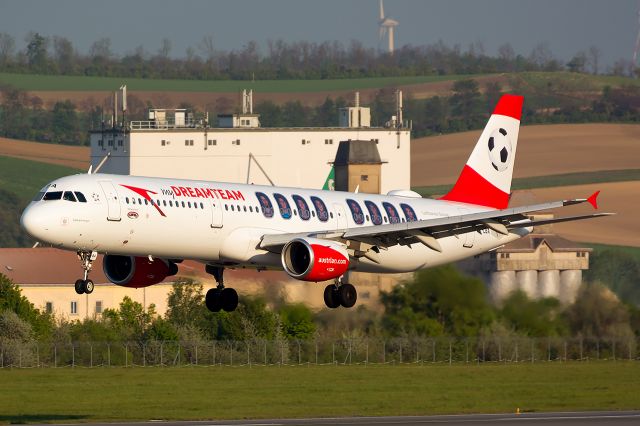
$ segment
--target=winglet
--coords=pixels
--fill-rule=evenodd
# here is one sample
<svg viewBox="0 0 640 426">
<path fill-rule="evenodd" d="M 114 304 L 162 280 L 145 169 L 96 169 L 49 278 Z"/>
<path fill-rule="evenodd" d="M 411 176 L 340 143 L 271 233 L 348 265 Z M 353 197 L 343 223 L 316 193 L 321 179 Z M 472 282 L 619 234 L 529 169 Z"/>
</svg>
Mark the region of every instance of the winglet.
<svg viewBox="0 0 640 426">
<path fill-rule="evenodd" d="M 598 209 L 597 198 L 600 192 L 599 190 L 595 192 L 592 195 L 587 198 L 587 202 L 588 202 L 592 205 L 594 209 Z"/>
</svg>

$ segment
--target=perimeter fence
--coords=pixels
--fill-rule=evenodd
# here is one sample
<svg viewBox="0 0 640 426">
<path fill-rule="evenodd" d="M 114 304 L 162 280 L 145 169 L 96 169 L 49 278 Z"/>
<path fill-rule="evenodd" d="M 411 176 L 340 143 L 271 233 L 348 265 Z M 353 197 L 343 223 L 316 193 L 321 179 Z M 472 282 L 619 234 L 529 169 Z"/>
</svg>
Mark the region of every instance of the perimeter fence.
<svg viewBox="0 0 640 426">
<path fill-rule="evenodd" d="M 215 341 L 188 342 L 179 341 L 113 342 L 77 342 L 62 344 L 36 342 L 26 343 L 7 340 L 0 342 L 0 368 L 125 367 L 137 367 L 236 366 L 329 365 L 403 365 L 407 364 L 428 365 L 483 363 L 516 363 L 614 361 L 640 361 L 639 339 L 527 338 L 465 338 L 439 337 L 435 338 L 352 339 L 280 340 Z"/>
</svg>

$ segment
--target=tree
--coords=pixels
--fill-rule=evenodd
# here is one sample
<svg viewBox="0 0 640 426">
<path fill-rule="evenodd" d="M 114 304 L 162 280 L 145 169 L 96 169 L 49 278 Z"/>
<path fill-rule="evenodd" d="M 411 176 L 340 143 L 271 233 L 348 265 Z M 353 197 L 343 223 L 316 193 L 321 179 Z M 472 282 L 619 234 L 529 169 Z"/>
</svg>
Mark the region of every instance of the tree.
<svg viewBox="0 0 640 426">
<path fill-rule="evenodd" d="M 569 71 L 582 73 L 585 72 L 585 68 L 587 61 L 587 57 L 584 51 L 579 51 L 567 64 Z"/>
<path fill-rule="evenodd" d="M 624 302 L 633 304 L 640 305 L 640 260 L 633 256 L 620 250 L 612 249 L 606 249 L 601 251 L 595 251 L 591 256 L 589 270 L 585 271 L 585 279 L 591 282 L 599 282 L 606 283 L 611 290 Z"/>
<path fill-rule="evenodd" d="M 9 311 L 14 313 L 21 319 L 29 323 L 33 331 L 37 337 L 45 337 L 49 335 L 53 327 L 53 322 L 51 316 L 41 312 L 25 297 L 21 293 L 19 288 L 11 279 L 0 273 L 0 312 L 4 312 Z"/>
<path fill-rule="evenodd" d="M 281 307 L 278 312 L 280 316 L 282 333 L 285 338 L 292 339 L 299 339 L 304 340 L 312 338 L 315 332 L 316 327 L 313 321 L 313 313 L 303 304 L 289 304 Z"/>
<path fill-rule="evenodd" d="M 27 36 L 27 52 L 28 63 L 31 70 L 37 72 L 42 72 L 46 71 L 47 61 L 47 51 L 48 39 L 36 32 Z"/>
<path fill-rule="evenodd" d="M 79 128 L 79 122 L 77 114 L 75 110 L 75 106 L 71 101 L 67 100 L 63 102 L 56 102 L 52 111 L 52 119 L 51 128 L 53 136 L 52 141 L 55 143 L 67 143 L 80 144 L 78 132 Z"/>
<path fill-rule="evenodd" d="M 589 48 L 588 53 L 589 57 L 588 62 L 591 67 L 592 73 L 594 74 L 598 74 L 599 70 L 599 63 L 601 55 L 601 52 L 599 48 L 593 45 Z"/>
<path fill-rule="evenodd" d="M 494 321 L 494 312 L 487 302 L 485 286 L 481 280 L 463 275 L 452 266 L 449 265 L 420 271 L 415 274 L 413 281 L 406 282 L 396 287 L 388 293 L 382 293 L 382 302 L 385 307 L 385 313 L 382 320 L 383 328 L 390 334 L 411 334 L 435 336 L 445 333 L 456 336 L 477 336 L 481 329 Z"/>
<path fill-rule="evenodd" d="M 71 41 L 64 37 L 54 36 L 53 41 L 54 59 L 57 65 L 59 72 L 63 74 L 68 74 L 73 72 L 75 64 L 75 52 Z"/>
<path fill-rule="evenodd" d="M 500 318 L 504 321 L 507 326 L 511 327 L 517 332 L 528 336 L 537 337 L 561 336 L 566 335 L 567 326 L 560 314 L 562 308 L 558 300 L 553 298 L 545 298 L 537 300 L 530 300 L 525 293 L 520 290 L 511 294 L 504 302 L 502 308 L 499 312 Z"/>
<path fill-rule="evenodd" d="M 482 121 L 480 113 L 481 107 L 481 96 L 478 83 L 474 79 L 457 80 L 453 86 L 453 94 L 450 101 L 453 116 L 465 125 L 463 130 L 474 128 Z"/>
<path fill-rule="evenodd" d="M 601 284 L 588 284 L 582 286 L 575 303 L 567 309 L 566 314 L 571 330 L 574 334 L 590 338 L 606 339 L 611 338 L 629 338 L 633 336 L 630 324 L 629 312 L 613 293 Z"/>
<path fill-rule="evenodd" d="M 201 326 L 206 309 L 204 302 L 203 289 L 202 284 L 197 283 L 190 279 L 178 277 L 173 284 L 167 300 L 167 309 L 166 318 L 172 323 L 179 327 L 192 326 Z"/>
<path fill-rule="evenodd" d="M 15 46 L 15 42 L 14 38 L 10 35 L 6 33 L 2 32 L 0 35 L 0 65 L 6 65 L 12 58 L 14 54 Z"/>
</svg>

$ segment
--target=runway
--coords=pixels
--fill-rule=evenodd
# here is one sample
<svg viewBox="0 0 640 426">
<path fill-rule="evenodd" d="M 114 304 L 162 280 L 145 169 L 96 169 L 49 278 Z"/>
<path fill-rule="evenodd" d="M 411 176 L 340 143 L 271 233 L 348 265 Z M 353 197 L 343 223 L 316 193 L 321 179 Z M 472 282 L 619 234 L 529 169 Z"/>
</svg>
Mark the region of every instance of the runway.
<svg viewBox="0 0 640 426">
<path fill-rule="evenodd" d="M 427 416 L 358 417 L 295 419 L 274 419 L 219 421 L 165 421 L 101 423 L 82 423 L 83 426 L 220 426 L 228 425 L 233 426 L 281 426 L 299 425 L 303 426 L 326 425 L 447 425 L 463 425 L 467 426 L 478 425 L 498 424 L 502 426 L 534 424 L 549 426 L 562 425 L 578 425 L 587 424 L 591 426 L 602 425 L 640 425 L 640 411 L 607 411 L 605 412 L 581 412 L 547 413 L 499 414 L 455 415 Z"/>
</svg>

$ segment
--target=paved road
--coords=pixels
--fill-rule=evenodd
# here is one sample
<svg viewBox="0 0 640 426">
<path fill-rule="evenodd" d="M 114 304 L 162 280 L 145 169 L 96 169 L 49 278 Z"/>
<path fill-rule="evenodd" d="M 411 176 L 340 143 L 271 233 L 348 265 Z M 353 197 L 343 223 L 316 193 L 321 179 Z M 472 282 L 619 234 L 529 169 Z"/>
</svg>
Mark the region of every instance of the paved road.
<svg viewBox="0 0 640 426">
<path fill-rule="evenodd" d="M 502 426 L 539 424 L 545 426 L 594 425 L 640 425 L 640 411 L 614 411 L 612 412 L 582 412 L 560 413 L 527 413 L 518 415 L 512 414 L 426 416 L 380 417 L 332 418 L 290 419 L 245 420 L 233 421 L 189 421 L 185 422 L 159 421 L 123 423 L 82 423 L 82 426 L 220 426 L 227 425 L 240 426 L 244 425 L 251 426 L 282 426 L 299 425 L 305 426 L 324 425 L 430 425 L 462 425 L 466 426 L 498 424 Z"/>
</svg>

